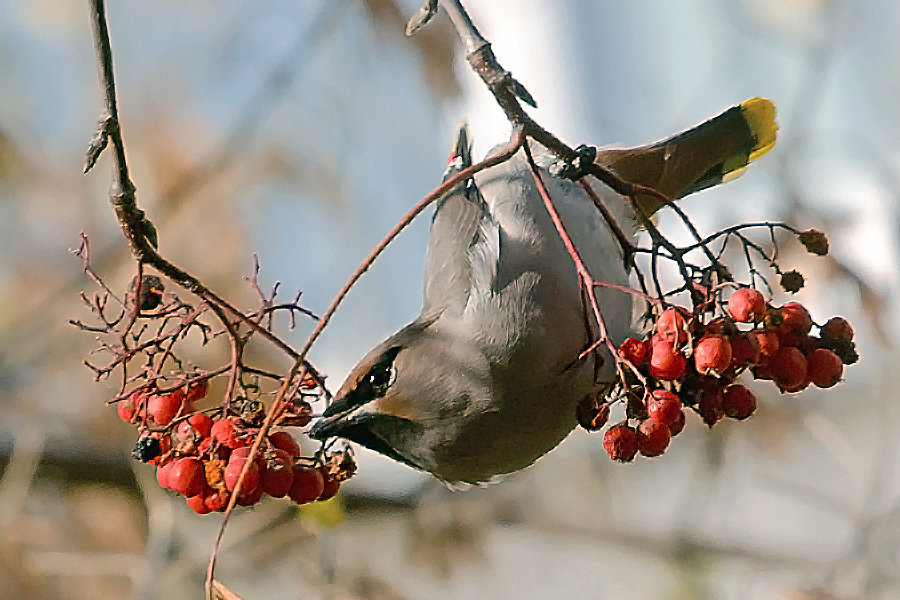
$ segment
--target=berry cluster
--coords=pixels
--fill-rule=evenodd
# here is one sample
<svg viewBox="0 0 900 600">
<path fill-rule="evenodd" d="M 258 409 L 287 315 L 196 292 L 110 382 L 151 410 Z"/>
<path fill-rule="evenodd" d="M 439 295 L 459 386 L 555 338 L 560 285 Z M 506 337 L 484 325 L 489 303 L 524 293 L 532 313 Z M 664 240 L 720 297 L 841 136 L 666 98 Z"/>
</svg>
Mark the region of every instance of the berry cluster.
<svg viewBox="0 0 900 600">
<path fill-rule="evenodd" d="M 265 416 L 261 402 L 243 398 L 231 403 L 229 408 L 198 411 L 194 404 L 206 396 L 208 388 L 206 379 L 165 392 L 138 390 L 118 402 L 118 414 L 125 421 L 138 426 L 139 438 L 133 453 L 134 457 L 155 466 L 158 484 L 185 497 L 190 508 L 200 514 L 224 510 L 234 491 L 243 468 L 251 460 L 250 451 Z M 292 434 L 283 428 L 269 434 L 260 446 L 242 483 L 236 503 L 242 506 L 254 505 L 265 495 L 280 498 L 286 496 L 298 504 L 330 498 L 336 494 L 341 483 L 355 471 L 352 455 L 338 450 L 324 458 L 303 457 L 300 446 Z M 284 407 L 277 422 L 278 426 L 306 426 L 312 415 L 310 404 L 298 398 Z"/>
<path fill-rule="evenodd" d="M 834 317 L 813 331 L 814 324 L 807 309 L 798 302 L 789 302 L 779 307 L 770 306 L 760 292 L 751 288 L 740 288 L 717 310 L 715 301 L 702 304 L 692 312 L 680 307 L 669 307 L 661 312 L 653 325 L 653 333 L 643 340 L 628 337 L 618 348 L 618 359 L 625 380 L 621 389 L 625 404 L 626 420 L 607 429 L 603 446 L 613 460 L 631 461 L 638 452 L 647 457 L 662 455 L 672 438 L 684 428 L 685 420 L 684 407 L 693 409 L 710 428 L 724 417 L 741 420 L 750 416 L 758 406 L 755 395 L 735 378 L 748 371 L 754 379 L 771 380 L 784 393 L 799 392 L 812 384 L 821 388 L 832 387 L 841 380 L 844 365 L 853 364 L 858 358 L 853 340 L 853 329 L 844 318 Z M 578 408 L 579 423 L 588 430 L 600 430 L 609 418 L 611 402 L 593 394 L 585 398 Z"/>
</svg>

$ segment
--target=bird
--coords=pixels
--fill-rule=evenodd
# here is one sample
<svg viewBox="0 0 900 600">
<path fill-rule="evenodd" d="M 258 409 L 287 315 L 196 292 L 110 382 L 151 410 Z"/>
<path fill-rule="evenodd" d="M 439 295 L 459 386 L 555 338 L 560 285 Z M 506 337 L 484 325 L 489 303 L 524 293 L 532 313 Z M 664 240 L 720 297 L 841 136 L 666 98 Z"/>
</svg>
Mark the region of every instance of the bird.
<svg viewBox="0 0 900 600">
<path fill-rule="evenodd" d="M 546 209 L 523 149 L 509 160 L 473 175 L 440 200 L 433 215 L 425 259 L 422 309 L 416 318 L 373 348 L 354 367 L 308 435 L 314 439 L 345 438 L 452 485 L 481 484 L 529 466 L 558 445 L 576 426 L 576 407 L 582 396 L 610 389 L 614 376 L 613 360 L 598 359 L 593 351 L 580 358 L 597 335 L 588 325 L 576 268 Z M 636 148 L 598 148 L 595 161 L 629 182 L 649 186 L 674 200 L 732 179 L 774 146 L 776 137 L 775 106 L 767 99 L 753 98 L 668 139 Z M 627 287 L 630 275 L 621 243 L 596 206 L 577 183 L 551 174 L 554 155 L 532 140 L 527 141 L 562 222 L 593 279 Z M 597 288 L 597 299 L 612 342 L 618 343 L 633 330 L 633 299 L 629 294 L 610 288 Z M 626 235 L 633 237 L 640 228 L 626 199 L 596 179 L 588 178 Z M 443 180 L 472 164 L 468 130 L 464 125 L 459 131 Z M 638 196 L 635 201 L 650 215 L 663 205 L 655 196 Z"/>
</svg>

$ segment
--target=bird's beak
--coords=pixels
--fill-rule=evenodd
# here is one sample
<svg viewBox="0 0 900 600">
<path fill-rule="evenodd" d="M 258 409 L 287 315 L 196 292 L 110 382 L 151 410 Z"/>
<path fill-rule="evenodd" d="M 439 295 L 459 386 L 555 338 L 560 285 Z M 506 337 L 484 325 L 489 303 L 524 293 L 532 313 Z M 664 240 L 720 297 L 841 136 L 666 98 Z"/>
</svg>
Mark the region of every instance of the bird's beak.
<svg viewBox="0 0 900 600">
<path fill-rule="evenodd" d="M 351 411 L 343 412 L 338 414 L 328 415 L 326 410 L 326 414 L 316 422 L 308 432 L 309 437 L 319 441 L 323 441 L 330 437 L 336 437 L 341 435 L 341 431 L 348 425 L 348 421 L 352 418 Z"/>
</svg>

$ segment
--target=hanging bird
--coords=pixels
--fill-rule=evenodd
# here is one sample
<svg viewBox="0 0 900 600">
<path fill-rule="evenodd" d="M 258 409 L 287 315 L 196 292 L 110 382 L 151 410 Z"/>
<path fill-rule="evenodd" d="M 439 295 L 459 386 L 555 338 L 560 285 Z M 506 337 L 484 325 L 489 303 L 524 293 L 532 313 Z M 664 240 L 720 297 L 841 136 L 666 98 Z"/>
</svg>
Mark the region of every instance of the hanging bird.
<svg viewBox="0 0 900 600">
<path fill-rule="evenodd" d="M 556 446 L 576 426 L 575 406 L 585 394 L 610 387 L 615 372 L 610 357 L 596 365 L 594 353 L 578 358 L 596 336 L 588 328 L 579 280 L 572 260 L 547 212 L 522 149 L 508 161 L 483 171 L 458 186 L 439 203 L 434 214 L 425 260 L 423 309 L 414 320 L 371 350 L 353 369 L 309 435 L 320 440 L 339 435 L 449 483 L 476 483 L 526 467 Z M 776 138 L 775 109 L 771 101 L 755 97 L 694 128 L 657 143 L 629 149 L 600 149 L 596 160 L 626 180 L 649 186 L 675 199 L 737 177 L 754 160 L 772 148 Z M 554 205 L 593 279 L 628 286 L 629 275 L 621 247 L 607 222 L 577 183 L 552 176 L 547 169 L 554 160 L 546 150 L 529 141 Z M 632 326 L 632 297 L 620 291 L 599 287 L 596 296 L 613 343 L 626 337 Z M 592 177 L 591 182 L 627 235 L 633 236 L 639 228 L 626 200 Z M 460 130 L 444 179 L 472 164 L 466 127 Z M 648 215 L 660 208 L 659 200 L 647 196 L 636 198 Z"/>
</svg>

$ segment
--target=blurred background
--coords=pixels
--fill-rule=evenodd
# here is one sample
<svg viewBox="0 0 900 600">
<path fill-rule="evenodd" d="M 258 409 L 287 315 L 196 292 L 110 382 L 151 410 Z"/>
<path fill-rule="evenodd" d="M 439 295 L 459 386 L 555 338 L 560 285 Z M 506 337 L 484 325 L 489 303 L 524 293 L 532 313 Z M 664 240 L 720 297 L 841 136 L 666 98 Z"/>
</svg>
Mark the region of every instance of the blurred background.
<svg viewBox="0 0 900 600">
<path fill-rule="evenodd" d="M 900 463 L 898 393 L 898 191 L 900 187 L 900 5 L 892 0 L 686 0 L 677 3 L 508 0 L 468 0 L 467 5 L 505 67 L 538 99 L 537 120 L 570 143 L 635 145 L 677 132 L 752 96 L 771 97 L 779 108 L 779 144 L 736 182 L 692 197 L 684 205 L 704 232 L 741 221 L 779 219 L 829 232 L 833 255 L 823 260 L 784 247 L 781 260 L 805 273 L 809 285 L 797 295 L 819 322 L 840 314 L 855 323 L 861 360 L 836 389 L 785 396 L 759 385 L 761 408 L 747 423 L 722 422 L 709 432 L 696 416 L 663 457 L 622 466 L 607 460 L 600 438 L 578 430 L 535 466 L 484 488 L 452 493 L 423 475 L 361 450 L 359 473 L 333 501 L 309 512 L 273 500 L 237 514 L 225 536 L 217 576 L 244 598 L 524 598 L 853 600 L 900 597 Z M 159 230 L 162 253 L 241 306 L 254 307 L 254 296 L 244 280 L 259 254 L 262 284 L 303 290 L 302 304 L 320 313 L 355 267 L 404 212 L 438 183 L 458 121 L 469 119 L 479 155 L 508 137 L 509 128 L 483 86 L 468 73 L 445 15 L 411 40 L 402 33 L 419 0 L 200 1 L 110 2 L 109 16 L 124 136 L 140 203 Z M 88 316 L 77 294 L 94 289 L 71 253 L 83 230 L 92 240 L 95 267 L 115 290 L 125 290 L 134 270 L 108 204 L 109 166 L 105 156 L 87 177 L 80 171 L 100 108 L 87 7 L 76 0 L 0 1 L 0 467 L 0 598 L 198 598 L 219 516 L 198 517 L 156 485 L 152 469 L 129 459 L 134 434 L 104 402 L 114 392 L 82 366 L 96 342 L 66 322 Z M 417 314 L 427 215 L 404 233 L 354 290 L 311 355 L 335 386 L 365 351 Z M 308 320 L 286 336 L 298 346 L 313 327 Z M 678 239 L 679 229 L 663 217 L 662 227 Z"/>
</svg>

